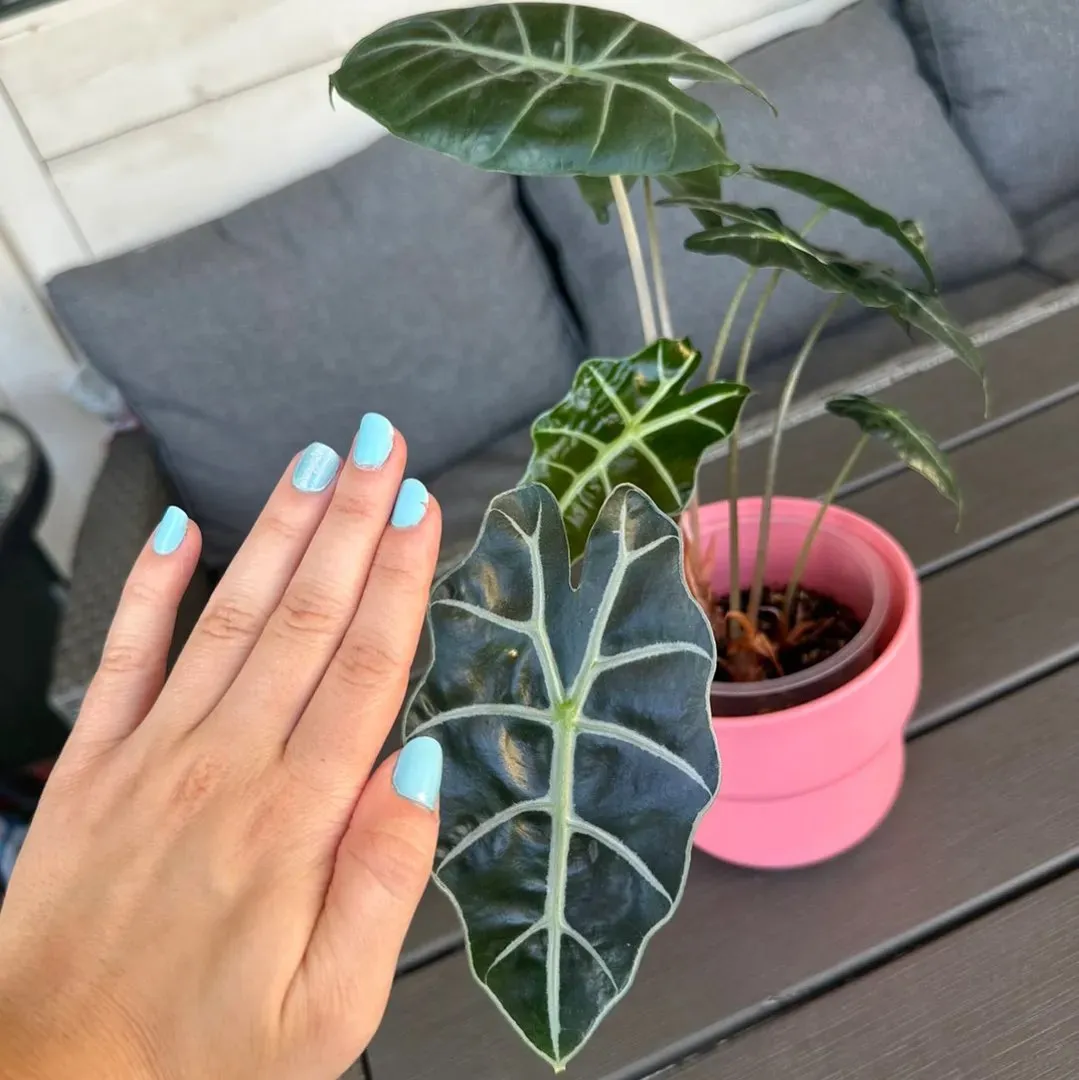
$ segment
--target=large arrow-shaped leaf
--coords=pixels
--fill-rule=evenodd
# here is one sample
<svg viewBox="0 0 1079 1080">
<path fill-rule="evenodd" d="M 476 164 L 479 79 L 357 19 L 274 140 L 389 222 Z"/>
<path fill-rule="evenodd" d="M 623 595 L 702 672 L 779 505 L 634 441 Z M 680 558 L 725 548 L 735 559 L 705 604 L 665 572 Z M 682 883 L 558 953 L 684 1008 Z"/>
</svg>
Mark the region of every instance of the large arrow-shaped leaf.
<svg viewBox="0 0 1079 1080">
<path fill-rule="evenodd" d="M 894 240 L 916 263 L 932 289 L 936 289 L 935 276 L 928 257 L 924 236 L 916 222 L 908 220 L 900 221 L 890 214 L 831 181 L 793 170 L 758 166 L 753 166 L 752 175 L 763 181 L 815 200 L 822 205 L 853 217 L 863 224 L 880 232 Z M 702 194 L 699 192 L 690 192 L 686 194 Z"/>
<path fill-rule="evenodd" d="M 682 895 L 694 829 L 718 789 L 719 767 L 707 702 L 716 650 L 708 623 L 685 587 L 679 530 L 644 494 L 628 486 L 617 488 L 606 502 L 589 539 L 577 590 L 572 588 L 565 534 L 554 498 L 541 485 L 526 485 L 493 500 L 474 551 L 434 592 L 429 617 L 434 659 L 406 714 L 405 737 L 426 734 L 442 742 L 445 760 L 435 881 L 453 898 L 465 925 L 472 973 L 530 1045 L 558 1069 L 577 1052 L 603 1017 L 628 990 L 648 939 L 671 917 Z"/>
<path fill-rule="evenodd" d="M 884 309 L 901 324 L 915 326 L 952 350 L 979 378 L 985 388 L 984 360 L 968 335 L 954 321 L 937 296 L 906 286 L 889 269 L 851 259 L 842 253 L 815 245 L 787 226 L 773 210 L 762 208 L 753 209 L 732 203 L 693 197 L 663 200 L 668 205 L 685 205 L 697 212 L 709 209 L 731 224 L 693 234 L 684 242 L 688 250 L 708 255 L 729 255 L 757 267 L 772 267 L 793 271 L 823 290 L 847 294 L 866 307 Z"/>
<path fill-rule="evenodd" d="M 907 413 L 889 404 L 861 395 L 852 394 L 838 397 L 827 402 L 826 407 L 833 415 L 853 421 L 867 435 L 880 439 L 889 445 L 901 461 L 911 469 L 927 479 L 946 498 L 955 505 L 958 515 L 962 514 L 962 497 L 955 475 L 943 451 L 931 436 L 910 418 Z"/>
<path fill-rule="evenodd" d="M 618 484 L 631 483 L 645 491 L 666 513 L 675 514 L 685 507 L 693 488 L 698 463 L 705 449 L 729 436 L 749 390 L 742 385 L 720 382 L 686 391 L 685 386 L 699 365 L 700 355 L 688 343 L 662 339 L 628 359 L 594 359 L 582 364 L 566 397 L 532 424 L 533 452 L 525 479 L 544 484 L 555 494 L 567 529 L 571 559 L 578 558 L 605 499 Z"/>
<path fill-rule="evenodd" d="M 614 12 L 562 4 L 529 3 L 492 5 L 404 18 L 379 29 L 354 46 L 331 79 L 331 87 L 347 101 L 371 115 L 395 135 L 484 169 L 527 175 L 659 175 L 728 163 L 717 116 L 708 106 L 672 84 L 672 78 L 735 83 L 763 96 L 724 62 L 662 30 Z"/>
</svg>

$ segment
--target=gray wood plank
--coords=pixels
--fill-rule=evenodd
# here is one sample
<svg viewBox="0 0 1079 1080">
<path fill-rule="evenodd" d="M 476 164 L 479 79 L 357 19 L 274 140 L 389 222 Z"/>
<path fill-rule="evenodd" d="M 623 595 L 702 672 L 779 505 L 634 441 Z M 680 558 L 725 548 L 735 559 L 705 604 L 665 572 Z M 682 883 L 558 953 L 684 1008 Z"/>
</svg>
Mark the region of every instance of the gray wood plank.
<svg viewBox="0 0 1079 1080">
<path fill-rule="evenodd" d="M 1079 309 L 1064 313 L 986 347 L 984 352 L 991 385 L 991 422 L 1079 383 L 1075 343 L 1079 338 Z M 949 440 L 977 430 L 985 424 L 981 394 L 973 375 L 955 360 L 882 391 L 880 398 L 908 411 L 938 440 Z M 850 423 L 827 415 L 785 433 L 781 452 L 778 491 L 812 497 L 827 490 L 855 441 L 856 431 Z M 757 444 L 742 454 L 741 491 L 758 494 L 763 486 L 767 444 Z M 726 465 L 722 459 L 701 469 L 701 489 L 705 502 L 723 497 L 726 490 Z M 862 455 L 854 477 L 861 477 L 893 462 L 884 446 L 872 446 Z"/>
<path fill-rule="evenodd" d="M 677 1074 L 680 1080 L 768 1080 L 787 1075 L 802 1080 L 960 1080 L 1073 1080 L 1079 1057 L 1079 872 L 1075 872 L 861 979 L 741 1035 Z"/>
<path fill-rule="evenodd" d="M 953 715 L 993 684 L 1014 682 L 1046 658 L 1074 649 L 1079 640 L 1079 575 L 1075 571 L 1079 545 L 1079 513 L 1074 513 L 928 579 L 923 586 L 923 683 L 916 724 Z"/>
<path fill-rule="evenodd" d="M 815 868 L 783 873 L 757 873 L 736 869 L 702 856 L 695 857 L 683 904 L 674 920 L 650 945 L 633 989 L 566 1073 L 570 1080 L 639 1076 L 775 1007 L 775 1002 L 903 934 L 914 937 L 945 914 L 1068 851 L 1079 839 L 1079 803 L 1073 791 L 1079 763 L 1074 704 L 1079 697 L 1079 669 L 1076 665 L 925 735 L 910 744 L 907 779 L 896 809 L 873 838 L 847 855 Z M 371 1049 L 371 1068 L 377 1080 L 503 1080 L 542 1080 L 550 1070 L 526 1050 L 469 977 L 464 955 L 456 954 L 398 980 L 386 1019 Z M 978 655 L 975 637 L 958 632 L 953 648 Z M 1079 611 L 1079 587 L 1064 602 Z"/>
<path fill-rule="evenodd" d="M 1079 433 L 1079 394 L 992 435 L 961 447 L 951 456 L 966 495 L 966 512 L 962 529 L 956 533 L 954 509 L 923 479 L 907 472 L 850 496 L 844 504 L 885 526 L 902 543 L 917 564 L 927 564 L 977 546 L 1015 522 L 1038 515 L 1079 496 L 1079 455 L 1059 453 Z M 1040 550 L 1043 542 L 1034 537 L 1021 540 L 1016 552 L 995 555 L 993 566 L 1002 566 L 1000 584 L 986 590 L 980 583 L 980 563 L 955 568 L 956 578 L 928 583 L 924 594 L 927 663 L 921 715 L 936 717 L 973 692 L 985 675 L 982 656 L 996 648 L 1003 664 L 998 674 L 1008 676 L 1056 647 L 1044 634 L 1037 638 L 1039 651 L 1024 650 L 1013 631 L 1013 622 L 988 613 L 1004 593 L 1011 607 L 1027 603 L 1021 562 L 1032 549 Z M 457 919 L 445 897 L 432 886 L 424 898 L 409 935 L 402 958 L 402 970 L 408 970 L 454 947 L 462 939 Z M 975 633 L 985 647 L 954 655 L 948 639 L 956 632 L 953 609 L 967 633 Z M 1059 550 L 1049 549 L 1056 566 L 1076 542 L 1068 525 L 1059 526 L 1066 531 L 1048 535 L 1068 537 Z M 1066 645 L 1079 643 L 1079 626 L 1062 628 Z M 955 664 L 940 665 L 932 657 L 946 654 Z"/>
</svg>

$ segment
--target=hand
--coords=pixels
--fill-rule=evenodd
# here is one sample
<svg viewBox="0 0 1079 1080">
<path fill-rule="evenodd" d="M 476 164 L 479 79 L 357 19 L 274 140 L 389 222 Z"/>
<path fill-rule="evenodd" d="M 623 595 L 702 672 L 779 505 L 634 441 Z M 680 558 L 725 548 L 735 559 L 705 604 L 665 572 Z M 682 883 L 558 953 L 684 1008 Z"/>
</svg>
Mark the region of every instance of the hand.
<svg viewBox="0 0 1079 1080">
<path fill-rule="evenodd" d="M 399 951 L 434 860 L 441 758 L 437 742 L 420 739 L 370 773 L 401 705 L 424 616 L 439 540 L 440 512 L 418 481 L 403 481 L 405 442 L 379 415 L 365 417 L 348 463 L 318 443 L 294 460 L 217 589 L 166 681 L 165 666 L 177 606 L 200 554 L 200 531 L 172 508 L 134 565 L 78 722 L 50 780 L 19 860 L 0 919 L 0 1077 L 130 1080 L 333 1080 L 359 1057 L 382 1017 Z"/>
</svg>

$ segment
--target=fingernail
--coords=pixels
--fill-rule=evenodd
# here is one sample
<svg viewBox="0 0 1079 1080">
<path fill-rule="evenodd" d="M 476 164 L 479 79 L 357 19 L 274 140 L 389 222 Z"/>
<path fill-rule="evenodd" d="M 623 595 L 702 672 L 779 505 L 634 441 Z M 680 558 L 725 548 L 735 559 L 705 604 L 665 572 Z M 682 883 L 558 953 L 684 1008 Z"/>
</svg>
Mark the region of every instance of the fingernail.
<svg viewBox="0 0 1079 1080">
<path fill-rule="evenodd" d="M 394 429 L 387 418 L 377 413 L 367 413 L 362 418 L 354 445 L 353 460 L 356 466 L 365 469 L 377 469 L 384 465 L 392 450 Z"/>
<path fill-rule="evenodd" d="M 336 475 L 340 462 L 338 454 L 330 447 L 320 442 L 314 442 L 305 449 L 293 471 L 292 484 L 297 490 L 307 493 L 315 493 L 323 491 L 332 481 Z"/>
<path fill-rule="evenodd" d="M 393 772 L 392 783 L 398 795 L 431 810 L 435 809 L 441 785 L 443 756 L 440 741 L 428 736 L 418 736 L 405 744 L 399 755 Z"/>
<path fill-rule="evenodd" d="M 391 517 L 391 525 L 397 528 L 404 528 L 416 525 L 422 520 L 426 513 L 429 496 L 426 488 L 419 480 L 408 478 L 401 484 Z"/>
<path fill-rule="evenodd" d="M 174 552 L 180 545 L 185 537 L 188 521 L 188 515 L 182 510 L 175 506 L 169 506 L 165 512 L 153 535 L 153 549 L 157 555 L 168 555 Z"/>
</svg>

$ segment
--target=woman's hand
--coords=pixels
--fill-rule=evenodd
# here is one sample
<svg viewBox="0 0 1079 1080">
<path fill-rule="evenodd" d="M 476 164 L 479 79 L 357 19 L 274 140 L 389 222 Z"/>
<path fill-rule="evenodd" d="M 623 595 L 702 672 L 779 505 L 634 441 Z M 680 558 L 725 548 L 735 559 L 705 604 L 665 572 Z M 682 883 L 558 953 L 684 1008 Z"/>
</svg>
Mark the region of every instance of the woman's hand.
<svg viewBox="0 0 1079 1080">
<path fill-rule="evenodd" d="M 176 611 L 200 552 L 200 532 L 178 509 L 169 510 L 128 579 L 95 680 L 35 817 L 0 916 L 0 1077 L 128 1080 L 331 1080 L 348 1068 L 368 1043 L 381 1019 L 402 941 L 431 869 L 437 831 L 436 804 L 441 772 L 440 747 L 431 739 L 417 739 L 371 774 L 377 756 L 400 708 L 421 629 L 439 542 L 440 512 L 419 482 L 404 480 L 406 444 L 383 417 L 365 416 L 348 462 L 316 443 L 293 462 L 219 585 L 167 680 L 164 671 Z"/>
</svg>

